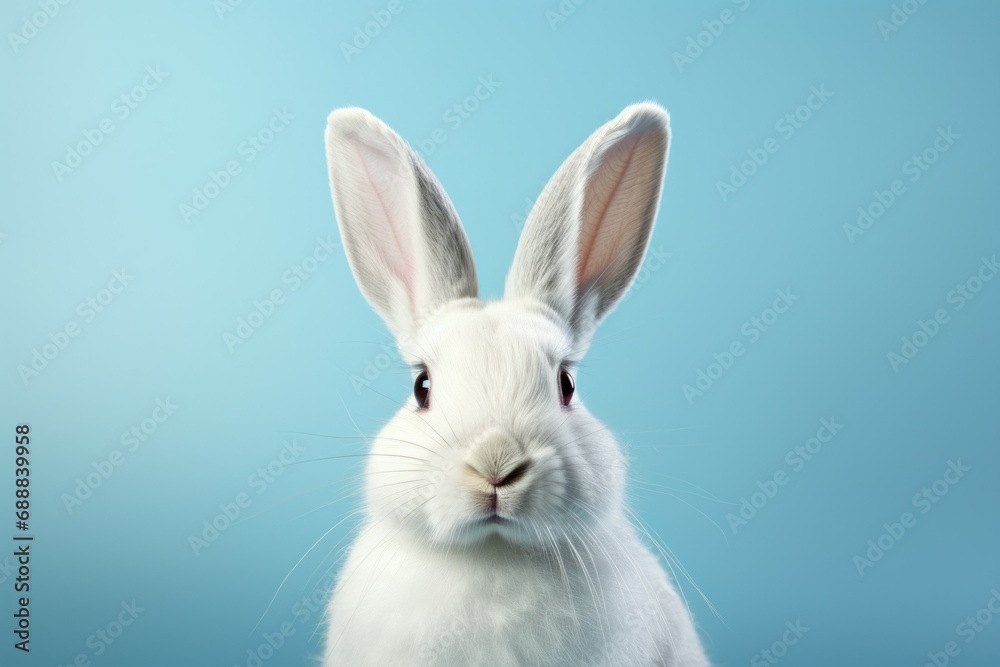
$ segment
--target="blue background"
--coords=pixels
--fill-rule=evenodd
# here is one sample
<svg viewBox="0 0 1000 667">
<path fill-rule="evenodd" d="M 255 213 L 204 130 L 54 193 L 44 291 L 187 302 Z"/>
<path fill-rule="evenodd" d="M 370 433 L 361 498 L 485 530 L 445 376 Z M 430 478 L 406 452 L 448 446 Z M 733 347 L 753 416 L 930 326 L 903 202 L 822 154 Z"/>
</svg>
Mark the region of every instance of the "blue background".
<svg viewBox="0 0 1000 667">
<path fill-rule="evenodd" d="M 13 426 L 32 426 L 32 652 L 14 652 L 9 629 L 15 602 L 10 556 L 0 556 L 3 665 L 69 665 L 81 654 L 94 665 L 243 665 L 284 622 L 293 632 L 264 665 L 303 665 L 321 650 L 320 616 L 293 606 L 315 591 L 320 600 L 353 524 L 365 442 L 409 392 L 409 375 L 391 350 L 389 333 L 359 295 L 340 249 L 295 289 L 282 277 L 335 231 L 321 135 L 330 109 L 364 105 L 418 147 L 440 127 L 447 140 L 423 151 L 462 215 L 478 262 L 483 295 L 499 296 L 526 208 L 570 150 L 629 103 L 653 98 L 671 111 L 674 137 L 654 244 L 669 260 L 646 267 L 638 286 L 603 326 L 578 376 L 581 397 L 619 434 L 633 463 L 633 499 L 638 513 L 681 562 L 718 613 L 717 617 L 685 576 L 679 581 L 718 665 L 770 664 L 761 656 L 796 621 L 809 630 L 779 661 L 787 665 L 922 665 L 953 640 L 961 651 L 949 665 L 995 665 L 1000 655 L 1000 617 L 968 638 L 958 628 L 1000 589 L 998 406 L 1000 280 L 990 281 L 959 311 L 947 296 L 1000 249 L 996 212 L 999 5 L 984 2 L 907 4 L 913 15 L 891 32 L 892 2 L 583 2 L 499 3 L 409 2 L 355 54 L 343 50 L 387 4 L 248 1 L 222 12 L 209 0 L 192 3 L 71 2 L 21 44 L 10 41 L 41 8 L 32 0 L 3 4 L 2 217 L 0 224 L 0 406 L 9 444 L 0 458 L 0 499 L 13 505 Z M 908 363 L 894 369 L 887 357 L 941 307 L 951 317 Z M 853 244 L 844 228 L 898 178 L 906 190 Z M 285 300 L 242 344 L 227 346 L 224 337 L 276 288 Z M 61 181 L 52 166 L 106 118 L 115 128 Z M 780 148 L 724 201 L 718 186 L 770 137 Z M 772 304 L 778 289 L 789 289 L 799 300 L 753 343 L 741 329 Z M 746 349 L 703 393 L 688 400 L 683 390 L 736 340 Z M 907 510 L 916 521 L 880 560 L 860 569 L 856 560 Z M 915 183 L 903 164 L 932 145 L 940 127 L 960 136 Z M 815 434 L 823 417 L 844 427 L 799 470 L 784 457 Z M 196 554 L 189 540 L 243 492 L 251 503 Z M 180 210 L 232 159 L 241 171 L 187 222 Z M 924 514 L 912 500 L 958 460 L 970 469 Z M 77 309 L 123 269 L 134 278 L 91 322 Z M 814 85 L 833 94 L 787 139 L 774 124 L 806 102 Z M 268 124 L 276 108 L 295 116 L 251 162 L 239 147 Z M 158 398 L 179 406 L 132 452 L 121 435 L 153 415 Z M 71 322 L 80 329 L 36 376 L 18 370 Z M 65 499 L 117 449 L 123 462 L 80 504 Z M 110 645 L 89 639 L 132 601 L 144 610 Z M 167 75 L 124 118 L 115 104 L 157 66 Z M 444 113 L 475 92 L 480 76 L 500 85 L 456 126 Z M 779 470 L 787 479 L 743 526 L 731 518 Z M 274 462 L 291 438 L 303 449 L 292 466 Z M 11 506 L 1 533 L 14 533 Z M 270 464 L 276 477 L 253 476 Z"/>
</svg>

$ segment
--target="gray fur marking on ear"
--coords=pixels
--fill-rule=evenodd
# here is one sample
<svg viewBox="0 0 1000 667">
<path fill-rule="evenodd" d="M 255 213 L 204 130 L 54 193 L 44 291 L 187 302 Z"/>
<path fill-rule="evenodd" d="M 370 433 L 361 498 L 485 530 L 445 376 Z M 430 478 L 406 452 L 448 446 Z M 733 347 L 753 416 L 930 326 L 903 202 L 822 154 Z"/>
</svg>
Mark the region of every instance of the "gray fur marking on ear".
<svg viewBox="0 0 1000 667">
<path fill-rule="evenodd" d="M 428 269 L 435 283 L 431 290 L 432 294 L 437 295 L 437 302 L 431 306 L 436 307 L 450 300 L 478 296 L 478 286 L 476 270 L 469 242 L 451 201 L 429 169 L 419 156 L 411 152 L 411 159 L 416 177 L 422 218 L 425 224 Z"/>
</svg>

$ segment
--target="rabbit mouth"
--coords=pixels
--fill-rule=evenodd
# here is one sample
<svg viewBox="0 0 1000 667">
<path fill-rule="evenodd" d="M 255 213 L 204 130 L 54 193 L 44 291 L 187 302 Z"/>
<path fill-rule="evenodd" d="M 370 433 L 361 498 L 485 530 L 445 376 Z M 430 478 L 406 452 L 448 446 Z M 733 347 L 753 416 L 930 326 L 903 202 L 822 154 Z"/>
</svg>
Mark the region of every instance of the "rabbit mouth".
<svg viewBox="0 0 1000 667">
<path fill-rule="evenodd" d="M 509 519 L 501 516 L 495 512 L 493 512 L 485 516 L 481 519 L 481 523 L 489 525 L 495 524 L 496 525 L 505 525 L 513 522 Z"/>
</svg>

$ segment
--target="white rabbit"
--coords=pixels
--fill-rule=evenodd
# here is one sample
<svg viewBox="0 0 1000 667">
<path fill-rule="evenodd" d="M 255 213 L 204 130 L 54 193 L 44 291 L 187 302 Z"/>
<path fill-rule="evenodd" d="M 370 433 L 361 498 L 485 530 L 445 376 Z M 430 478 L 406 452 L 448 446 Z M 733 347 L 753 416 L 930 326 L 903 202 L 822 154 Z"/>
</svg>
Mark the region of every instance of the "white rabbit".
<svg viewBox="0 0 1000 667">
<path fill-rule="evenodd" d="M 527 221 L 501 301 L 479 301 L 476 273 L 468 241 L 452 204 L 427 166 L 396 133 L 364 109 L 342 108 L 329 115 L 325 142 L 335 209 L 348 260 L 363 294 L 389 326 L 415 378 L 414 394 L 373 441 L 366 471 L 365 522 L 350 550 L 330 601 L 324 666 L 346 666 L 708 666 L 690 616 L 660 564 L 639 538 L 624 502 L 625 459 L 610 430 L 588 413 L 574 390 L 573 373 L 599 323 L 625 293 L 641 265 L 653 229 L 668 152 L 669 116 L 660 106 L 646 102 L 630 106 L 595 133 L 565 161 L 539 197 Z"/>
</svg>

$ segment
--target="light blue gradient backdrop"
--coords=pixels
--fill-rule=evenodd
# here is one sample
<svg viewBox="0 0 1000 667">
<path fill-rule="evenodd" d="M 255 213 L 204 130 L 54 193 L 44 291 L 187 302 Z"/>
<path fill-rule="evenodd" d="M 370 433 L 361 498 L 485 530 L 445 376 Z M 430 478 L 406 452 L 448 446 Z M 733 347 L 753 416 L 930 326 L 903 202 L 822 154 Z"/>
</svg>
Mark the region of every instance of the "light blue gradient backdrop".
<svg viewBox="0 0 1000 667">
<path fill-rule="evenodd" d="M 994 665 L 1000 653 L 1000 618 L 965 643 L 955 626 L 984 607 L 1000 581 L 998 410 L 1000 280 L 993 280 L 959 312 L 946 295 L 1000 249 L 996 210 L 999 7 L 985 2 L 929 2 L 885 40 L 876 24 L 893 13 L 892 2 L 801 3 L 585 2 L 562 22 L 549 23 L 559 3 L 410 3 L 349 63 L 339 47 L 387 3 L 244 2 L 221 21 L 209 0 L 195 3 L 71 2 L 15 52 L 6 37 L 0 57 L 4 88 L 0 268 L 3 433 L 26 421 L 33 427 L 33 651 L 25 657 L 11 649 L 12 579 L 2 570 L 3 665 L 69 665 L 81 653 L 100 666 L 243 665 L 268 634 L 288 621 L 295 632 L 265 665 L 303 665 L 321 649 L 318 615 L 294 615 L 294 602 L 314 590 L 349 536 L 350 520 L 333 529 L 274 593 L 293 565 L 328 529 L 357 508 L 354 490 L 364 458 L 319 459 L 364 451 L 363 441 L 295 435 L 293 431 L 343 436 L 374 432 L 410 389 L 405 368 L 385 353 L 390 337 L 360 296 L 339 249 L 294 292 L 281 276 L 335 230 L 321 137 L 328 111 L 347 104 L 368 107 L 414 144 L 442 127 L 448 139 L 426 158 L 457 204 L 476 254 L 484 296 L 498 296 L 518 238 L 517 218 L 571 149 L 628 103 L 652 98 L 670 109 L 674 137 L 653 247 L 671 255 L 606 322 L 578 375 L 580 395 L 629 447 L 637 512 L 672 550 L 722 617 L 714 616 L 687 577 L 679 581 L 718 665 L 745 665 L 782 636 L 787 621 L 810 628 L 779 662 L 786 665 L 920 665 L 952 639 L 960 643 L 954 665 Z M 845 427 L 735 534 L 726 516 L 785 464 L 785 453 L 812 436 L 825 416 Z M 681 389 L 742 334 L 741 327 L 787 287 L 800 299 L 701 396 L 687 401 Z M 805 102 L 813 85 L 834 94 L 727 202 L 715 185 L 776 131 L 775 122 Z M 952 317 L 911 362 L 894 372 L 885 356 L 940 307 Z M 842 227 L 898 177 L 908 189 L 867 233 L 850 243 Z M 243 170 L 200 215 L 185 223 L 177 208 L 232 158 Z M 276 287 L 287 301 L 232 354 L 222 336 Z M 243 491 L 253 500 L 239 520 L 196 556 L 187 539 Z M 853 559 L 908 509 L 918 523 L 861 577 Z M 61 183 L 51 165 L 107 116 L 116 127 Z M 82 329 L 39 375 L 23 383 L 17 369 L 70 321 Z M 119 437 L 167 397 L 180 406 L 136 452 L 126 451 Z M 931 145 L 940 126 L 961 136 L 915 184 L 900 172 L 904 161 Z M 72 513 L 62 498 L 116 448 L 125 462 Z M 87 639 L 133 600 L 146 611 L 99 657 Z M 923 515 L 910 499 L 959 459 L 972 469 Z M 239 154 L 240 143 L 266 125 L 276 107 L 295 118 L 252 163 Z M 735 19 L 681 72 L 672 58 L 725 8 Z M 88 324 L 76 310 L 124 267 L 135 280 Z M 157 65 L 169 76 L 124 120 L 111 107 Z M 490 76 L 501 85 L 457 128 L 442 115 Z M 249 476 L 276 458 L 288 437 L 307 449 L 262 490 Z M 0 458 L 1 537 L 13 531 L 11 446 Z M 0 11 L 3 33 L 18 32 L 38 4 L 15 0 Z M 350 377 L 392 359 L 389 369 L 359 392 Z"/>
</svg>

